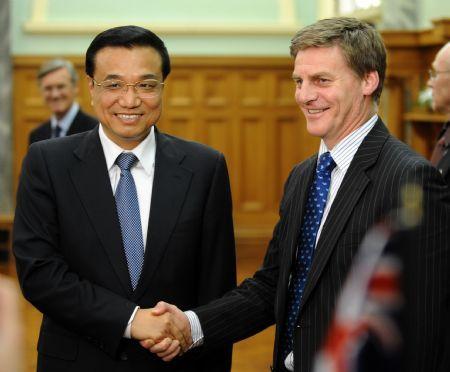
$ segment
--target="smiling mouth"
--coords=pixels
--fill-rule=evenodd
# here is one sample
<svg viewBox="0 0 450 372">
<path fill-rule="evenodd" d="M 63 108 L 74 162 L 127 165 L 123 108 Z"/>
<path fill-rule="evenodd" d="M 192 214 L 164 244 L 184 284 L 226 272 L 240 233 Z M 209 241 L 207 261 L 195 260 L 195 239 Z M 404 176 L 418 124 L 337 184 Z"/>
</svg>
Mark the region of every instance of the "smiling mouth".
<svg viewBox="0 0 450 372">
<path fill-rule="evenodd" d="M 323 108 L 325 109 L 307 109 L 308 114 L 318 114 L 326 111 L 327 110 L 329 109 L 327 108 Z"/>
<path fill-rule="evenodd" d="M 117 117 L 125 121 L 133 121 L 138 119 L 142 115 L 138 114 L 116 114 Z"/>
</svg>

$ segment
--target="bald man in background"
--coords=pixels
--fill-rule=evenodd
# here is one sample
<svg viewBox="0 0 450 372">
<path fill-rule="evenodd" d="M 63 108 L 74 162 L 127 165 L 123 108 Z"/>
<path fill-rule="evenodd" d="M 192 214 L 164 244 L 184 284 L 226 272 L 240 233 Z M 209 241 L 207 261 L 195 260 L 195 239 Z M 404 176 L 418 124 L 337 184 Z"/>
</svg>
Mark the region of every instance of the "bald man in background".
<svg viewBox="0 0 450 372">
<path fill-rule="evenodd" d="M 77 88 L 78 76 L 71 61 L 60 59 L 53 59 L 43 64 L 38 73 L 38 83 L 43 98 L 46 104 L 52 113 L 51 118 L 37 127 L 30 133 L 29 140 L 29 144 L 39 141 L 51 138 L 61 137 L 90 130 L 94 128 L 98 123 L 97 119 L 83 112 L 75 99 L 78 93 L 78 86 Z"/>
<path fill-rule="evenodd" d="M 446 120 L 438 137 L 438 141 L 434 149 L 431 160 L 432 164 L 436 166 L 448 184 L 450 184 L 450 154 L 449 150 L 450 144 L 450 42 L 447 42 L 440 50 L 437 54 L 429 72 L 430 77 L 428 81 L 428 85 L 432 91 L 432 106 L 433 110 L 445 115 Z"/>
</svg>

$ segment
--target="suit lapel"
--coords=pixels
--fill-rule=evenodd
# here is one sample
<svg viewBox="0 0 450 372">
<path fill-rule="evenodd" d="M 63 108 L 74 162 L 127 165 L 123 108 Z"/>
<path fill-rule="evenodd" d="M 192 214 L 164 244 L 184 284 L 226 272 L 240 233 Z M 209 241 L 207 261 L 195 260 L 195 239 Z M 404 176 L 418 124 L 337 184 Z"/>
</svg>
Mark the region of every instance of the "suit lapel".
<svg viewBox="0 0 450 372">
<path fill-rule="evenodd" d="M 135 296 L 136 300 L 144 294 L 160 262 L 164 255 L 168 242 L 177 222 L 193 176 L 192 171 L 182 166 L 182 161 L 185 156 L 173 143 L 171 138 L 155 130 L 157 146 L 155 164 L 155 172 L 153 186 L 151 206 L 147 238 L 147 242 L 145 254 L 144 265 Z"/>
<path fill-rule="evenodd" d="M 51 124 L 51 122 L 49 121 L 47 122 L 46 122 L 44 127 L 43 128 L 42 137 L 38 140 L 41 140 L 50 139 L 52 135 Z"/>
<path fill-rule="evenodd" d="M 311 292 L 317 283 L 324 268 L 342 233 L 347 222 L 354 210 L 357 203 L 364 191 L 371 181 L 366 172 L 371 167 L 375 164 L 383 146 L 389 134 L 380 118 L 373 128 L 366 137 L 356 153 L 340 187 L 329 213 L 316 246 L 313 260 L 302 300 L 302 305 L 306 302 Z"/>
<path fill-rule="evenodd" d="M 83 131 L 79 128 L 82 123 L 82 118 L 81 109 L 79 109 L 70 126 L 69 127 L 67 134 L 67 135 L 71 135 L 77 133 L 78 133 L 81 131 Z"/>
<path fill-rule="evenodd" d="M 317 159 L 317 155 L 304 161 L 300 166 L 299 172 L 295 175 L 295 179 L 290 199 L 287 202 L 287 211 L 285 211 L 287 224 L 286 232 L 280 240 L 280 247 L 284 247 L 280 250 L 280 276 L 277 289 L 277 298 L 275 312 L 277 325 L 275 339 L 275 351 L 278 347 L 280 334 L 283 328 L 287 302 L 287 296 L 292 268 L 292 263 L 296 256 L 297 248 L 301 226 L 304 210 L 309 189 L 312 182 Z M 277 365 L 277 353 L 275 353 L 275 365 Z M 289 192 L 289 189 L 284 192 Z"/>
<path fill-rule="evenodd" d="M 112 266 L 117 274 L 125 292 L 131 295 L 131 287 L 126 260 L 123 248 L 120 228 L 106 162 L 100 141 L 97 128 L 87 133 L 84 140 L 79 147 L 75 150 L 74 154 L 79 160 L 69 171 L 74 185 L 79 195 L 80 199 L 99 238 Z"/>
<path fill-rule="evenodd" d="M 278 309 L 281 320 L 284 314 L 289 281 L 293 262 L 296 256 L 298 242 L 304 210 L 309 189 L 313 179 L 315 167 L 317 160 L 317 156 L 313 156 L 305 161 L 301 166 L 303 169 L 299 171 L 295 181 L 294 188 L 291 199 L 287 204 L 289 209 L 286 212 L 288 223 L 287 232 L 285 235 L 286 242 L 280 244 L 287 247 L 280 251 L 281 257 L 279 289 L 278 287 L 280 309 Z"/>
</svg>

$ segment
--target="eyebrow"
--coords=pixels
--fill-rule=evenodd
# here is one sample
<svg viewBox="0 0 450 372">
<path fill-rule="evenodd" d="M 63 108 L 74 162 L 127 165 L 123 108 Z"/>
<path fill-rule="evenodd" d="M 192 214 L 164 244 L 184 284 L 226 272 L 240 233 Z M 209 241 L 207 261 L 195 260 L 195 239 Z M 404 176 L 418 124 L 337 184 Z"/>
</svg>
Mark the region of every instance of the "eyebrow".
<svg viewBox="0 0 450 372">
<path fill-rule="evenodd" d="M 150 73 L 148 74 L 140 75 L 139 80 L 153 79 L 157 79 L 156 80 L 160 78 L 160 74 L 156 74 Z M 104 79 L 106 80 L 115 79 L 119 80 L 123 80 L 123 76 L 116 74 L 108 74 Z"/>
<path fill-rule="evenodd" d="M 324 71 L 319 71 L 307 77 L 315 79 L 316 78 L 324 76 L 328 77 L 332 77 L 333 76 L 332 73 Z M 305 79 L 295 74 L 292 74 L 292 79 L 296 80 L 301 79 Z"/>
</svg>

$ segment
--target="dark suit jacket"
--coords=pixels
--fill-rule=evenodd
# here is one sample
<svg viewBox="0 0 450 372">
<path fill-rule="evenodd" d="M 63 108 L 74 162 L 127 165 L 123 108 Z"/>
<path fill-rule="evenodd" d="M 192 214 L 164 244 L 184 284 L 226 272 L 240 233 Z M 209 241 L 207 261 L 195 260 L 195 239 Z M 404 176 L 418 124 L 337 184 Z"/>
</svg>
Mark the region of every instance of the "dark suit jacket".
<svg viewBox="0 0 450 372">
<path fill-rule="evenodd" d="M 416 183 L 423 187 L 424 217 L 418 235 L 417 244 L 409 249 L 411 261 L 410 265 L 414 265 L 416 302 L 408 310 L 412 325 L 407 344 L 415 351 L 405 371 L 437 371 L 439 344 L 442 334 L 441 322 L 449 315 L 443 309 L 443 301 L 448 299 L 450 232 L 449 190 L 436 170 L 425 160 L 389 134 L 383 123 L 379 120 L 358 149 L 336 196 L 316 246 L 313 260 L 303 297 L 294 338 L 295 371 L 310 372 L 314 356 L 321 345 L 329 328 L 337 297 L 348 272 L 354 256 L 366 232 L 374 223 L 400 205 L 402 186 L 409 182 Z M 205 347 L 245 338 L 276 322 L 276 331 L 274 353 L 274 366 L 277 370 L 284 371 L 284 362 L 280 356 L 279 339 L 285 317 L 288 287 L 292 264 L 295 257 L 305 203 L 317 160 L 315 156 L 295 167 L 288 178 L 280 208 L 280 220 L 276 226 L 261 269 L 256 272 L 253 278 L 245 280 L 237 289 L 228 293 L 225 297 L 206 306 L 195 309 L 199 317 L 205 337 Z"/>
<path fill-rule="evenodd" d="M 70 135 L 87 131 L 93 129 L 98 123 L 97 119 L 85 113 L 80 109 L 79 110 L 68 130 L 66 135 Z M 30 145 L 35 142 L 51 138 L 51 124 L 50 119 L 40 125 L 36 128 L 30 132 L 29 139 L 29 143 Z"/>
<path fill-rule="evenodd" d="M 444 146 L 445 150 L 444 154 L 437 164 L 437 167 L 448 184 L 450 185 L 450 122 L 445 123 L 441 132 L 438 139 L 444 138 Z"/>
<path fill-rule="evenodd" d="M 122 242 L 119 224 L 104 155 L 97 129 L 71 136 L 39 142 L 31 145 L 24 161 L 18 192 L 14 226 L 13 248 L 16 259 L 19 280 L 25 297 L 44 314 L 38 345 L 38 371 L 93 371 L 229 371 L 231 363 L 231 344 L 204 355 L 201 350 L 168 364 L 159 360 L 135 341 L 122 338 L 127 323 L 136 305 L 146 308 L 155 306 L 159 299 L 176 304 L 182 309 L 189 309 L 211 301 L 235 286 L 235 258 L 230 187 L 226 164 L 222 154 L 204 145 L 179 139 L 156 131 L 157 144 L 153 190 L 144 265 L 137 289 L 132 291 Z"/>
<path fill-rule="evenodd" d="M 441 173 L 446 182 L 450 185 L 450 150 L 447 150 L 447 151 L 443 157 L 437 165 L 437 167 Z"/>
</svg>

